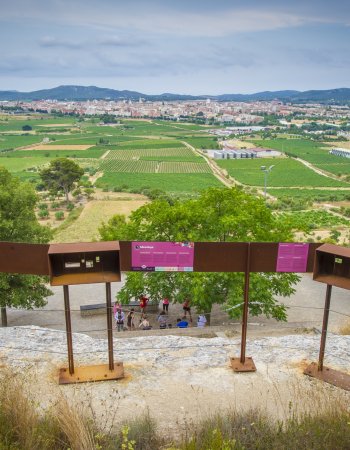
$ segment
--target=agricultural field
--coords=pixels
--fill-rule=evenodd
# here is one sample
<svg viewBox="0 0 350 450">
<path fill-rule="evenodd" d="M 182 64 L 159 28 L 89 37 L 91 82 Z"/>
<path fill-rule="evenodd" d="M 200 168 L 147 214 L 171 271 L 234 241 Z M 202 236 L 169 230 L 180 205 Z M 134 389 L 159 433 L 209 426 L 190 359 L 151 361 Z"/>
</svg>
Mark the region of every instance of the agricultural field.
<svg viewBox="0 0 350 450">
<path fill-rule="evenodd" d="M 330 149 L 334 147 L 341 147 L 343 142 L 331 143 L 318 143 L 313 141 L 300 139 L 275 139 L 273 140 L 254 140 L 254 144 L 258 146 L 279 150 L 283 152 L 287 152 L 310 163 L 320 169 L 338 176 L 346 175 L 350 175 L 350 168 L 349 159 L 329 154 Z"/>
<path fill-rule="evenodd" d="M 268 186 L 267 193 L 275 197 L 280 199 L 289 198 L 312 201 L 317 202 L 325 202 L 350 201 L 350 188 L 347 190 L 339 188 L 330 190 L 326 188 L 322 189 L 313 188 L 303 189 L 296 188 L 292 189 L 292 188 L 287 189 L 283 188 L 279 189 L 275 188 L 269 188 Z"/>
<path fill-rule="evenodd" d="M 107 159 L 100 164 L 100 170 L 104 172 L 123 173 L 123 172 L 132 173 L 156 173 L 159 164 L 155 161 L 126 160 Z"/>
<path fill-rule="evenodd" d="M 138 149 L 134 147 L 132 149 L 123 147 L 123 149 L 114 150 L 110 150 L 105 159 L 138 159 L 146 157 L 150 157 L 156 159 L 161 159 L 164 157 L 193 157 L 201 159 L 200 157 L 196 157 L 192 151 L 186 147 L 181 147 L 159 148 L 155 147 L 151 148 L 142 148 Z"/>
<path fill-rule="evenodd" d="M 155 173 L 151 174 L 143 173 L 136 173 L 131 176 L 127 173 L 121 173 L 105 172 L 103 176 L 96 181 L 96 186 L 105 190 L 124 191 L 122 190 L 138 191 L 146 189 L 160 189 L 166 192 L 180 194 L 195 193 L 201 190 L 211 187 L 222 187 L 222 183 L 220 183 L 214 175 L 207 173 L 203 173 L 177 174 L 173 173 L 167 174 Z"/>
<path fill-rule="evenodd" d="M 257 158 L 255 159 L 219 160 L 216 161 L 220 167 L 226 169 L 230 176 L 245 184 L 253 186 L 264 186 L 264 172 L 261 171 L 261 165 L 269 166 L 274 165 L 273 169 L 268 173 L 268 187 L 350 187 L 350 184 L 329 178 L 316 173 L 298 161 L 288 158 L 277 158 L 263 159 Z"/>
<path fill-rule="evenodd" d="M 291 213 L 283 213 L 278 215 L 292 225 L 293 229 L 298 230 L 303 230 L 310 231 L 316 229 L 328 229 L 335 228 L 341 226 L 349 227 L 350 223 L 350 220 L 343 217 L 338 216 L 326 211 L 316 210 L 310 211 L 295 211 Z"/>
</svg>

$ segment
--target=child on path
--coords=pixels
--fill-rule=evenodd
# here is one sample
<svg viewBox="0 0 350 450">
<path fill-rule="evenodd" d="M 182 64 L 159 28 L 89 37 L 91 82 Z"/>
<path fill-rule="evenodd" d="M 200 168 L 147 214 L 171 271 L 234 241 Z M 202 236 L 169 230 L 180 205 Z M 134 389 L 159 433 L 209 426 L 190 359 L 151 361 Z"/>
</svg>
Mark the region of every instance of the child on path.
<svg viewBox="0 0 350 450">
<path fill-rule="evenodd" d="M 117 308 L 117 310 L 115 316 L 117 331 L 119 332 L 124 330 L 124 321 L 125 317 L 124 312 L 120 309 L 122 308 Z"/>
<path fill-rule="evenodd" d="M 200 327 L 201 328 L 206 326 L 207 320 L 204 314 L 200 314 L 197 319 L 197 327 Z"/>
<path fill-rule="evenodd" d="M 158 320 L 160 329 L 165 329 L 167 327 L 167 323 L 168 319 L 166 315 L 165 311 L 161 311 L 157 319 Z"/>
<path fill-rule="evenodd" d="M 147 316 L 145 315 L 142 320 L 139 326 L 142 330 L 149 330 L 153 327 L 150 326 L 148 319 L 147 321 Z"/>
<path fill-rule="evenodd" d="M 135 325 L 134 321 L 135 315 L 134 308 L 132 308 L 127 315 L 127 327 L 129 331 L 135 330 Z"/>
</svg>

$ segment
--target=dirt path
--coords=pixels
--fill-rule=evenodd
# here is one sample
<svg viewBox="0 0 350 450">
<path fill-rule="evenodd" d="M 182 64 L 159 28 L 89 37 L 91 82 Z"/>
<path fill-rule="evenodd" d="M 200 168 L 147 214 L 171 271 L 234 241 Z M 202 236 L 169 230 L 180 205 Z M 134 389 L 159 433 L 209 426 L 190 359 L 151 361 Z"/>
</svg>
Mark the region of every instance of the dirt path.
<svg viewBox="0 0 350 450">
<path fill-rule="evenodd" d="M 191 145 L 185 141 L 181 141 L 186 147 L 190 149 L 196 154 L 202 157 L 207 163 L 212 171 L 213 175 L 222 183 L 226 186 L 228 187 L 232 187 L 236 184 L 242 184 L 235 180 L 234 180 L 230 178 L 226 178 L 226 177 L 222 170 L 208 157 L 202 152 Z"/>
<path fill-rule="evenodd" d="M 316 173 L 320 175 L 334 180 L 339 181 L 339 179 L 337 176 L 327 172 L 320 169 L 319 169 L 310 163 L 300 158 L 291 158 L 293 159 L 299 162 L 300 162 L 307 167 L 312 170 Z"/>
</svg>

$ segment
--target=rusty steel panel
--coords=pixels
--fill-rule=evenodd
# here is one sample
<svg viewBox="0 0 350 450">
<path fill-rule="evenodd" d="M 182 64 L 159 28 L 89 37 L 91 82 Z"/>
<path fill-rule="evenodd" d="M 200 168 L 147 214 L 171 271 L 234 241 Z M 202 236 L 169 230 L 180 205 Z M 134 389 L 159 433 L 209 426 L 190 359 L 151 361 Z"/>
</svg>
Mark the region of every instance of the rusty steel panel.
<svg viewBox="0 0 350 450">
<path fill-rule="evenodd" d="M 324 366 L 323 370 L 319 370 L 318 363 L 313 362 L 304 370 L 304 374 L 309 376 L 315 378 L 333 385 L 345 390 L 350 391 L 350 375 L 346 373 L 335 370 Z"/>
<path fill-rule="evenodd" d="M 331 244 L 320 244 L 319 248 L 318 246 L 318 251 L 325 253 L 342 257 L 350 258 L 350 248 L 344 247 L 339 246 Z"/>
<path fill-rule="evenodd" d="M 0 242 L 0 272 L 9 273 L 40 275 L 49 275 L 48 253 L 49 245 L 47 244 L 32 244 L 20 243 Z"/>
<path fill-rule="evenodd" d="M 240 357 L 232 357 L 230 358 L 230 362 L 232 369 L 236 372 L 254 372 L 256 371 L 256 367 L 252 357 L 246 357 L 244 362 L 242 363 Z"/>
<path fill-rule="evenodd" d="M 48 253 L 51 254 L 59 254 L 80 253 L 89 252 L 112 251 L 119 251 L 120 249 L 118 241 L 103 241 L 99 242 L 84 242 L 74 243 L 52 244 L 50 245 Z"/>
<path fill-rule="evenodd" d="M 131 271 L 132 267 L 131 262 L 131 254 L 132 242 L 130 241 L 119 241 L 120 247 L 120 263 L 121 271 Z"/>
<path fill-rule="evenodd" d="M 251 242 L 251 253 L 250 272 L 276 272 L 279 243 L 267 243 Z M 313 272 L 314 263 L 315 257 L 315 250 L 322 244 L 318 244 L 310 243 L 309 248 L 308 258 L 306 272 Z"/>
<path fill-rule="evenodd" d="M 245 272 L 246 268 L 247 253 L 248 243 L 224 242 L 194 242 L 194 272 Z"/>
<path fill-rule="evenodd" d="M 350 290 L 350 249 L 329 244 L 324 244 L 317 249 L 314 264 L 313 279 L 316 281 Z"/>
<path fill-rule="evenodd" d="M 245 242 L 194 242 L 194 272 L 245 272 L 246 268 L 247 248 L 249 243 Z M 278 243 L 265 243 L 251 242 L 250 272 L 276 272 L 278 249 Z M 127 241 L 120 241 L 121 271 L 131 271 L 131 242 Z M 306 272 L 312 272 L 315 258 L 315 249 L 321 245 L 313 243 L 309 245 L 309 253 Z"/>
<path fill-rule="evenodd" d="M 278 249 L 279 243 L 270 243 L 252 242 L 250 252 L 251 252 L 250 263 L 250 272 L 276 272 Z"/>
<path fill-rule="evenodd" d="M 123 362 L 115 362 L 113 370 L 110 370 L 108 364 L 90 366 L 78 367 L 74 368 L 74 373 L 70 374 L 68 368 L 61 368 L 59 372 L 59 384 L 68 384 L 88 382 L 115 380 L 119 379 L 124 378 L 124 371 Z"/>
</svg>

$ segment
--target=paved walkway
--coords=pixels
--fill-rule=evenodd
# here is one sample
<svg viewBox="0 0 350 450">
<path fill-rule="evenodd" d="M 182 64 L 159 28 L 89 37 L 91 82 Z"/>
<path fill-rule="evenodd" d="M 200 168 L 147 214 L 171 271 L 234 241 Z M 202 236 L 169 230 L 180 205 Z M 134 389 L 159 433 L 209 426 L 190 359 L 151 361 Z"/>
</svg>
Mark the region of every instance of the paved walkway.
<svg viewBox="0 0 350 450">
<path fill-rule="evenodd" d="M 288 307 L 288 323 L 280 323 L 264 317 L 249 317 L 249 326 L 248 335 L 289 334 L 296 330 L 300 331 L 305 328 L 321 328 L 322 324 L 324 301 L 326 290 L 326 284 L 314 282 L 311 275 L 305 273 L 297 287 L 296 293 L 287 299 L 281 299 Z M 106 314 L 82 317 L 80 313 L 80 305 L 84 305 L 105 302 L 105 284 L 95 284 L 93 285 L 79 285 L 70 287 L 70 300 L 73 332 L 81 332 L 99 338 L 106 338 Z M 34 325 L 61 330 L 65 329 L 63 293 L 62 287 L 53 287 L 54 296 L 49 297 L 47 306 L 40 310 L 8 310 L 8 326 Z M 220 305 L 215 305 L 212 310 L 211 321 L 211 326 L 201 330 L 195 327 L 197 315 L 193 310 L 193 327 L 183 330 L 160 330 L 156 321 L 157 313 L 148 313 L 153 330 L 115 333 L 115 337 L 129 337 L 133 335 L 156 334 L 164 334 L 207 335 L 213 333 L 240 333 L 240 325 L 238 320 L 230 319 Z M 329 330 L 336 332 L 346 323 L 350 323 L 350 298 L 349 291 L 337 288 L 333 288 L 331 304 L 331 310 L 339 313 L 331 312 L 329 320 Z M 182 305 L 174 304 L 169 307 L 169 321 L 175 327 L 177 317 L 182 317 Z M 112 300 L 120 287 L 122 283 L 112 283 Z M 139 320 L 137 315 L 136 324 Z"/>
</svg>

